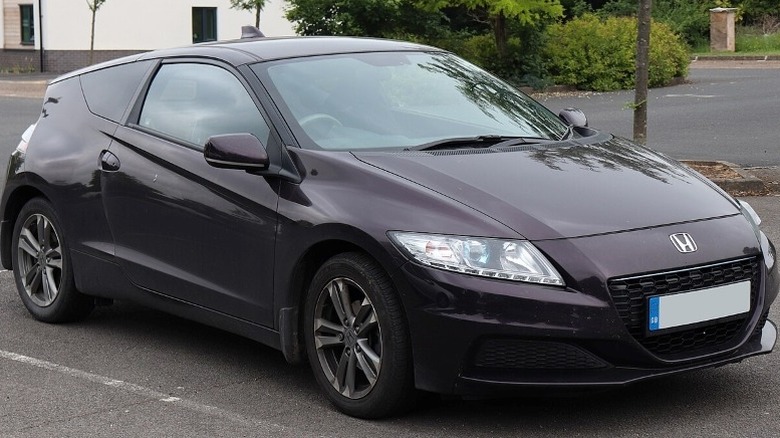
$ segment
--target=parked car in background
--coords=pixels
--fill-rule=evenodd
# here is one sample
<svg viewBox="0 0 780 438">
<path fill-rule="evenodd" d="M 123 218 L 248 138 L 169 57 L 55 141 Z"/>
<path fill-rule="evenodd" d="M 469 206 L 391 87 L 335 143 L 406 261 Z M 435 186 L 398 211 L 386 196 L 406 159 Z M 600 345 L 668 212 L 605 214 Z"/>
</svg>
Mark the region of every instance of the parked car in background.
<svg viewBox="0 0 780 438">
<path fill-rule="evenodd" d="M 3 267 L 13 270 L 21 301 L 35 318 L 50 323 L 86 318 L 97 301 L 130 300 L 243 335 L 281 350 L 289 362 L 308 361 L 322 390 L 337 408 L 352 416 L 376 419 L 409 409 L 420 392 L 486 396 L 540 386 L 612 386 L 740 361 L 773 350 L 778 331 L 766 318 L 780 286 L 774 251 L 750 205 L 729 196 L 697 173 L 653 151 L 589 127 L 582 113 L 569 109 L 557 116 L 508 84 L 446 51 L 411 43 L 372 39 L 323 37 L 269 38 L 260 37 L 143 53 L 67 74 L 49 84 L 39 119 L 24 134 L 11 159 L 1 207 L 0 252 Z"/>
</svg>

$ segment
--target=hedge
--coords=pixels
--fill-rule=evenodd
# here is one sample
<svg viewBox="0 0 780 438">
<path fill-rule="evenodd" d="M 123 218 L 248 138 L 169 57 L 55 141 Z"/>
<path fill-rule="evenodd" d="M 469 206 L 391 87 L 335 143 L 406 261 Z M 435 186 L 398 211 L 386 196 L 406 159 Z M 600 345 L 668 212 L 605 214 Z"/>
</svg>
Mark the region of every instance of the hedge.
<svg viewBox="0 0 780 438">
<path fill-rule="evenodd" d="M 587 14 L 563 24 L 556 24 L 548 28 L 547 42 L 543 49 L 549 71 L 555 83 L 561 85 L 571 85 L 581 89 L 600 91 L 607 91 L 633 88 L 635 77 L 635 58 L 637 27 L 636 19 L 627 17 L 611 17 L 603 20 L 593 15 Z M 689 56 L 686 46 L 678 36 L 664 23 L 653 22 L 651 28 L 651 39 L 649 85 L 655 87 L 668 85 L 675 77 L 686 77 L 689 63 Z"/>
</svg>

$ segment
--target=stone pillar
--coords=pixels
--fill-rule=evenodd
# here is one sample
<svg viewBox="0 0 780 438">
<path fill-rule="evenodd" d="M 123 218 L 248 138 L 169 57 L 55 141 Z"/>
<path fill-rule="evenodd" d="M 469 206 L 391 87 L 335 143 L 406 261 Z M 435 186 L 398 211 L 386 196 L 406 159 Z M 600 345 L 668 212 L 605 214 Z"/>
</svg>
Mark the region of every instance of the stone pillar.
<svg viewBox="0 0 780 438">
<path fill-rule="evenodd" d="M 722 51 L 735 52 L 735 17 L 737 8 L 715 8 L 710 10 L 710 50 L 714 52 L 717 51 Z"/>
</svg>

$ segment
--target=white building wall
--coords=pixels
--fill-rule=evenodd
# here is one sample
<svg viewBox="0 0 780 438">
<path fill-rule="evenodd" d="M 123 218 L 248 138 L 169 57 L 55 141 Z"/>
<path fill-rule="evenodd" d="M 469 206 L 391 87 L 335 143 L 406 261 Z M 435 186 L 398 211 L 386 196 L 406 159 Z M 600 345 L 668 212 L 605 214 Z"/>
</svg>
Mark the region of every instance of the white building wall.
<svg viewBox="0 0 780 438">
<path fill-rule="evenodd" d="M 292 23 L 285 18 L 285 9 L 287 5 L 285 0 L 267 0 L 260 16 L 260 28 L 266 36 L 283 36 L 296 35 Z M 253 20 L 247 24 L 255 24 Z"/>
<path fill-rule="evenodd" d="M 95 34 L 95 50 L 148 50 L 188 45 L 192 44 L 192 7 L 217 7 L 217 36 L 219 40 L 239 38 L 241 25 L 254 24 L 254 16 L 251 12 L 231 9 L 229 0 L 107 0 L 97 12 Z M 84 0 L 43 0 L 44 46 L 46 50 L 89 50 L 91 13 Z M 293 35 L 292 25 L 283 17 L 283 0 L 270 0 L 261 14 L 261 28 L 267 36 Z"/>
</svg>

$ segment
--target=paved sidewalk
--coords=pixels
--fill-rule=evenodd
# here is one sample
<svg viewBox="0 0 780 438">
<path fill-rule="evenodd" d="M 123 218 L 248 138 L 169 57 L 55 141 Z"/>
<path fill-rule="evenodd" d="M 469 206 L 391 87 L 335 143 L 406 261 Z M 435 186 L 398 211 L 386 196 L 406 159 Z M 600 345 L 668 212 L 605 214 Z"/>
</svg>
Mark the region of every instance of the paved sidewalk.
<svg viewBox="0 0 780 438">
<path fill-rule="evenodd" d="M 31 73 L 27 74 L 0 74 L 0 96 L 7 97 L 42 98 L 45 92 L 48 82 L 56 78 L 59 74 L 39 73 Z"/>
</svg>

